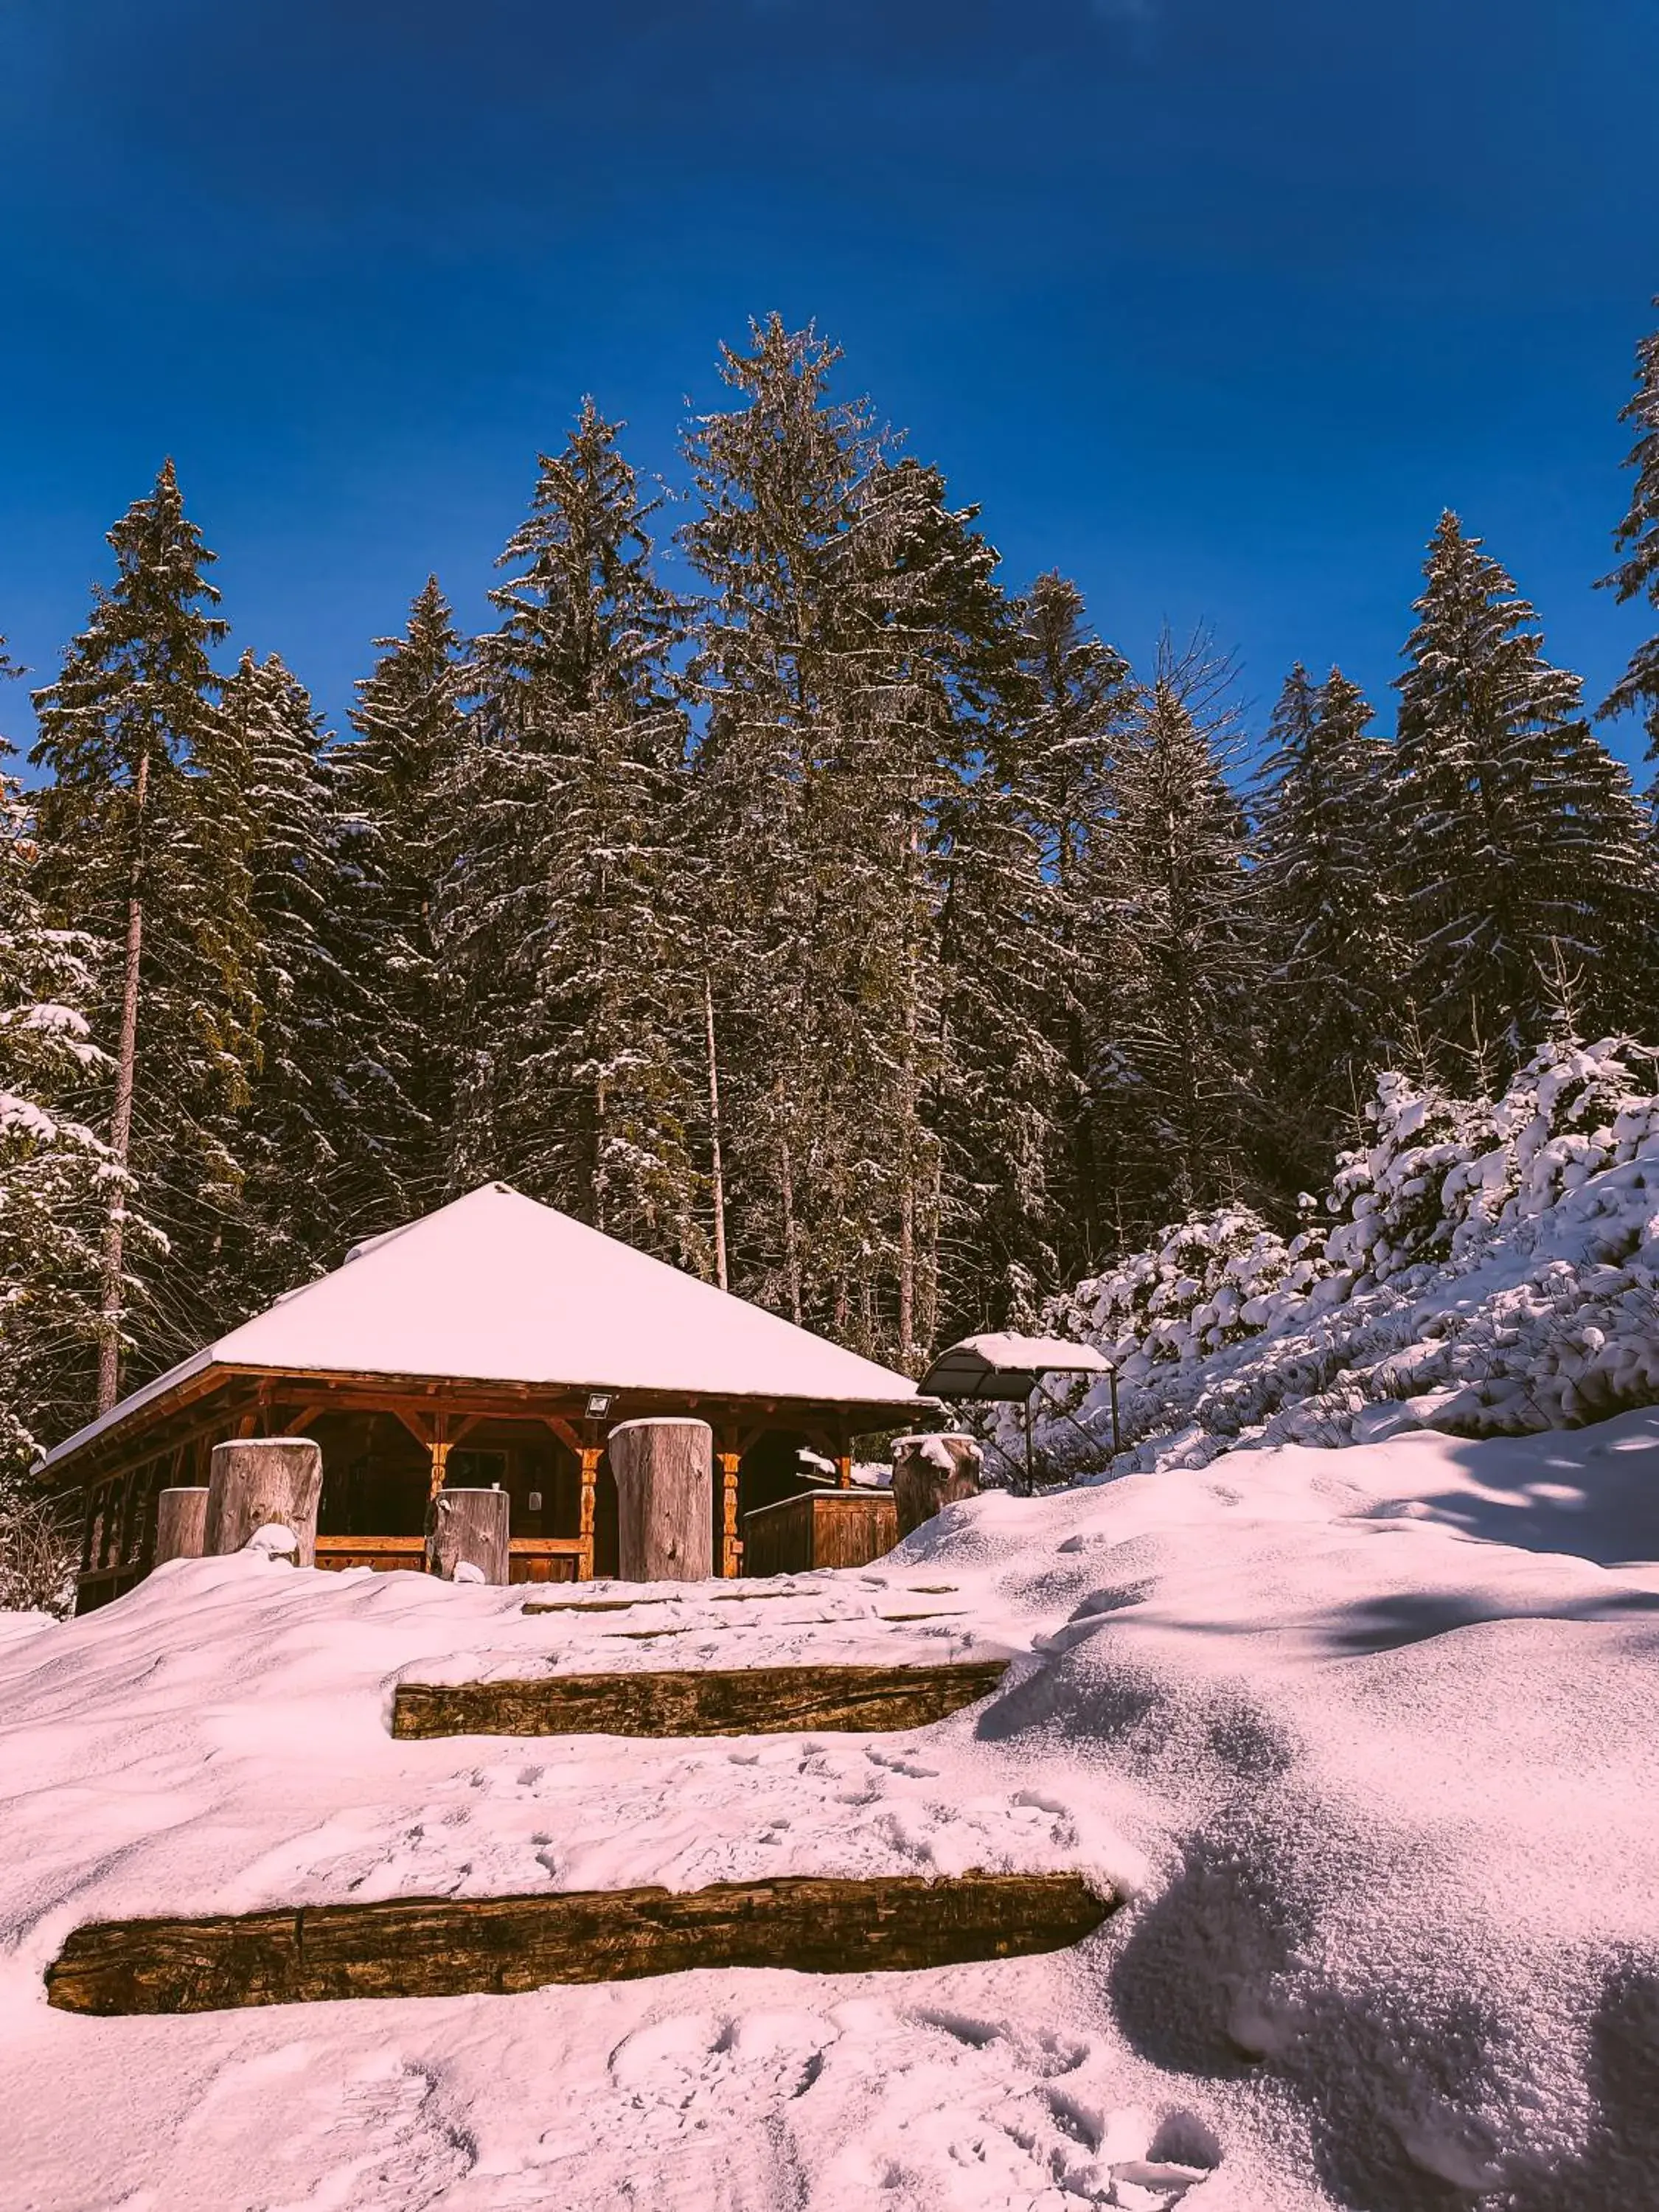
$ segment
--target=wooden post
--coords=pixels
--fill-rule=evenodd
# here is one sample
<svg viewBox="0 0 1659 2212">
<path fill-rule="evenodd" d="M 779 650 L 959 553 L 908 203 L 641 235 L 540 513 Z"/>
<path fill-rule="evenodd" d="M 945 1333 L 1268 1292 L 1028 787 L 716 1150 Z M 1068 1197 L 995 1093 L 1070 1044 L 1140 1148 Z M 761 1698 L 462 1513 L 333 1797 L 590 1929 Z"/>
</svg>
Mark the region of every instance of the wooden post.
<svg viewBox="0 0 1659 2212">
<path fill-rule="evenodd" d="M 205 1551 L 210 1556 L 239 1552 L 262 1527 L 278 1524 L 291 1530 L 298 1541 L 296 1565 L 314 1565 L 317 1518 L 322 1480 L 322 1457 L 317 1443 L 303 1437 L 227 1441 L 213 1446 L 205 1526 Z"/>
<path fill-rule="evenodd" d="M 163 1488 L 158 1498 L 155 1559 L 157 1565 L 174 1559 L 200 1557 L 204 1553 L 209 1489 L 202 1486 Z"/>
<path fill-rule="evenodd" d="M 741 1458 L 733 1439 L 727 1437 L 718 1455 L 722 1489 L 722 1528 L 720 1574 L 726 1578 L 737 1577 L 740 1571 L 742 1550 L 738 1530 L 738 1514 Z"/>
<path fill-rule="evenodd" d="M 690 1419 L 658 1418 L 624 1422 L 611 1431 L 606 1443 L 618 1494 L 619 1576 L 626 1581 L 698 1580 L 712 1573 L 712 1431 L 708 1423 Z"/>
<path fill-rule="evenodd" d="M 843 1440 L 836 1455 L 838 1486 L 844 1490 L 853 1487 L 853 1458 L 850 1449 Z"/>
<path fill-rule="evenodd" d="M 580 1483 L 578 1534 L 581 1547 L 578 1560 L 578 1580 L 592 1581 L 595 1571 L 595 1528 L 597 1478 L 599 1462 L 604 1455 L 604 1446 L 589 1442 L 581 1446 L 580 1455 Z"/>
<path fill-rule="evenodd" d="M 487 1583 L 506 1586 L 509 1578 L 509 1496 L 505 1489 L 453 1488 L 447 1486 L 430 1501 L 428 1517 L 428 1553 L 429 1568 L 447 1580 L 455 1580 L 457 1569 L 465 1564 L 477 1569 Z"/>
<path fill-rule="evenodd" d="M 957 1434 L 921 1434 L 896 1438 L 893 1445 L 894 1468 L 892 1491 L 899 1534 L 902 1539 L 951 1502 L 978 1494 L 981 1449 L 973 1437 Z"/>
<path fill-rule="evenodd" d="M 446 1480 L 447 1459 L 451 1447 L 446 1416 L 440 1413 L 434 1417 L 434 1431 L 428 1443 L 430 1462 L 429 1499 L 435 1500 Z"/>
</svg>

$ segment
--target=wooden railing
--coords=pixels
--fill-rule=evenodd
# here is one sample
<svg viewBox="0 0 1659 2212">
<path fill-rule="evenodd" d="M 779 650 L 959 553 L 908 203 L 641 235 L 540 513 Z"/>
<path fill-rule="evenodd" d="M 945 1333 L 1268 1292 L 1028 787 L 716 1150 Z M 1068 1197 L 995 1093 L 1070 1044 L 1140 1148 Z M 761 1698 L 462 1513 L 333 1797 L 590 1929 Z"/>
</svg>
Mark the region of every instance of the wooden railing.
<svg viewBox="0 0 1659 2212">
<path fill-rule="evenodd" d="M 425 1571 L 426 1563 L 425 1539 L 419 1536 L 319 1536 L 316 1546 L 316 1566 L 330 1571 L 367 1566 L 377 1571 Z M 516 1537 L 509 1540 L 509 1579 L 513 1583 L 578 1580 L 583 1546 L 580 1537 Z"/>
</svg>

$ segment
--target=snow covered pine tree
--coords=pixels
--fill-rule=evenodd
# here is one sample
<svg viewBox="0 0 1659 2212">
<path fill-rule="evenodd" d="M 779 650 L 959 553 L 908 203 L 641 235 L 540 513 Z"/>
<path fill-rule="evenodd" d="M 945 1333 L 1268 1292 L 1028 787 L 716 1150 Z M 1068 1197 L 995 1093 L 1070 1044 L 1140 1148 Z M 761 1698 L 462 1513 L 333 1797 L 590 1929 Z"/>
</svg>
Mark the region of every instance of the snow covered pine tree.
<svg viewBox="0 0 1659 2212">
<path fill-rule="evenodd" d="M 1600 587 L 1612 589 L 1620 605 L 1641 597 L 1659 609 L 1659 331 L 1643 339 L 1637 349 L 1636 389 L 1619 419 L 1634 425 L 1635 437 L 1626 465 L 1635 475 L 1629 507 L 1614 533 L 1615 548 L 1622 557 L 1610 574 L 1600 580 Z M 1602 717 L 1640 710 L 1649 739 L 1647 758 L 1659 763 L 1659 635 L 1658 632 L 1638 645 L 1624 675 L 1599 710 Z M 1659 782 L 1647 793 L 1650 803 L 1659 797 Z"/>
<path fill-rule="evenodd" d="M 517 572 L 490 596 L 505 619 L 476 646 L 478 702 L 452 781 L 456 856 L 442 909 L 447 988 L 465 1042 L 456 1107 L 453 1176 L 462 1184 L 491 1175 L 663 1256 L 696 1265 L 706 1256 L 702 1180 L 689 1134 L 702 1097 L 702 962 L 684 921 L 682 845 L 686 726 L 670 661 L 682 634 L 682 611 L 653 575 L 649 502 L 617 444 L 619 430 L 587 401 L 561 453 L 543 457 L 529 517 L 510 539 L 498 565 Z"/>
<path fill-rule="evenodd" d="M 1339 1141 L 1358 1142 L 1361 1108 L 1400 1031 L 1399 976 L 1407 959 L 1389 891 L 1388 830 L 1392 750 L 1368 732 L 1373 713 L 1358 689 L 1336 669 L 1317 687 L 1298 663 L 1286 680 L 1267 732 L 1269 750 L 1258 775 L 1253 877 L 1268 962 L 1263 1091 L 1268 1111 L 1261 1137 L 1269 1181 L 1291 1192 L 1314 1188 Z"/>
<path fill-rule="evenodd" d="M 1655 866 L 1642 813 L 1625 772 L 1593 736 L 1581 713 L 1581 680 L 1545 661 L 1534 613 L 1504 571 L 1448 512 L 1431 538 L 1401 691 L 1391 851 L 1395 889 L 1415 947 L 1407 990 L 1442 1049 L 1442 1075 L 1455 1084 L 1468 1055 L 1496 1052 L 1499 1076 L 1513 1069 L 1551 1021 L 1551 971 L 1556 948 L 1584 977 L 1586 1019 L 1593 1035 L 1638 1025 L 1649 996 L 1645 976 L 1654 948 Z"/>
<path fill-rule="evenodd" d="M 35 695 L 40 734 L 30 758 L 53 773 L 39 804 L 41 896 L 52 915 L 123 948 L 119 957 L 101 971 L 93 1032 L 112 1049 L 112 1066 L 98 1397 L 101 1407 L 118 1395 L 121 1354 L 131 1345 L 147 1370 L 198 1343 L 215 1319 L 210 1298 L 224 1226 L 238 1201 L 235 1115 L 246 1099 L 257 1017 L 242 794 L 214 757 L 218 684 L 209 653 L 227 630 L 204 572 L 214 558 L 189 520 L 170 460 L 148 496 L 134 504 L 107 535 L 117 562 L 114 584 L 95 586 L 88 626 L 70 643 L 57 680 Z M 166 1238 L 149 1244 L 137 1277 L 128 1223 L 136 1207 Z"/>
<path fill-rule="evenodd" d="M 36 891 L 36 849 L 29 807 L 15 780 L 0 773 L 0 1512 L 14 1497 L 37 1452 L 82 1418 L 97 1354 L 107 1203 L 104 1183 L 106 1149 L 79 1118 L 81 1101 L 101 1085 L 106 1060 L 91 1037 L 88 1012 L 96 997 L 95 969 L 106 950 L 83 934 L 51 927 Z M 20 675 L 0 638 L 0 679 Z M 0 739 L 0 758 L 13 750 Z"/>
<path fill-rule="evenodd" d="M 339 1105 L 336 1212 L 353 1237 L 379 1232 L 431 1209 L 449 1189 L 456 1062 L 460 1042 L 453 1029 L 439 935 L 447 852 L 471 828 L 450 822 L 465 733 L 471 666 L 436 578 L 430 576 L 413 602 L 404 635 L 376 640 L 379 664 L 358 685 L 351 737 L 331 751 L 339 829 L 342 879 L 333 927 L 333 957 L 348 1005 L 363 1009 L 361 1024 L 340 1030 L 332 1083 Z"/>
</svg>

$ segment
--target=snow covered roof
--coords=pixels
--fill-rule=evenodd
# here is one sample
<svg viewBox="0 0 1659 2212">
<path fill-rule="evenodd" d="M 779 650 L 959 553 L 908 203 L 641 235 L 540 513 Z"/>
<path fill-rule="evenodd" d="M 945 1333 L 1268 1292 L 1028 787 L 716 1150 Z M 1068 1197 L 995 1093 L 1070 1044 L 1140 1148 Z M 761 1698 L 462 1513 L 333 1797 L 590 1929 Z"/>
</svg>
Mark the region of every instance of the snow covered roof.
<svg viewBox="0 0 1659 2212">
<path fill-rule="evenodd" d="M 923 1380 L 922 1389 L 948 1399 L 1022 1400 L 1030 1395 L 1041 1374 L 1062 1372 L 1107 1373 L 1109 1364 L 1095 1346 L 1055 1339 L 1039 1339 L 1007 1333 L 987 1333 L 964 1340 L 938 1355 Z"/>
<path fill-rule="evenodd" d="M 357 1246 L 338 1270 L 295 1291 L 131 1395 L 46 1455 L 48 1467 L 210 1366 L 325 1374 L 378 1375 L 890 1407 L 917 1400 L 916 1383 L 498 1183 L 490 1183 L 403 1228 Z"/>
</svg>

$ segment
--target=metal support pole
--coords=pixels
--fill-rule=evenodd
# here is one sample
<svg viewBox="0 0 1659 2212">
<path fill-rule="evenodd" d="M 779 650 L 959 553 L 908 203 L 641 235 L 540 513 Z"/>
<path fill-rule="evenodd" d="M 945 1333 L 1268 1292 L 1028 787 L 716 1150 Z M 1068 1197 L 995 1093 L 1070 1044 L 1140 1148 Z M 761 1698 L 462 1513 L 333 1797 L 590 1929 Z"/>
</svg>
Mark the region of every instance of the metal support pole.
<svg viewBox="0 0 1659 2212">
<path fill-rule="evenodd" d="M 1024 1401 L 1024 1417 L 1026 1480 L 1028 1497 L 1035 1494 L 1035 1480 L 1034 1477 L 1030 1395 Z"/>
<path fill-rule="evenodd" d="M 1114 1457 L 1121 1450 L 1119 1421 L 1118 1395 L 1118 1382 L 1116 1368 L 1113 1366 L 1109 1370 L 1109 1390 Z"/>
</svg>

